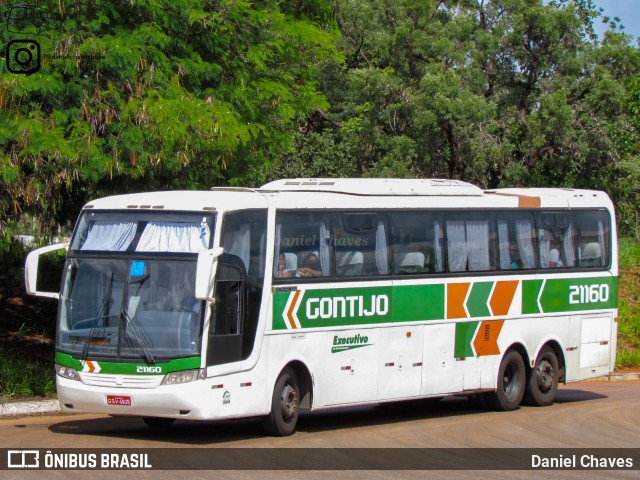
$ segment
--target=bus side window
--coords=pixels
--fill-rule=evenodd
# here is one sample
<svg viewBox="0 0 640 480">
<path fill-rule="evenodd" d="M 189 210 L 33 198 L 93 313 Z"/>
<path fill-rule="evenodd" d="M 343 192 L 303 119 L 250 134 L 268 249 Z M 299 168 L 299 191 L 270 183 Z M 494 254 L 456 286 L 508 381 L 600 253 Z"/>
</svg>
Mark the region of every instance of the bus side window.
<svg viewBox="0 0 640 480">
<path fill-rule="evenodd" d="M 499 264 L 501 270 L 535 269 L 537 264 L 534 245 L 535 243 L 535 233 L 533 219 L 530 214 L 522 214 L 518 213 L 499 216 L 497 220 L 498 236 Z"/>
<path fill-rule="evenodd" d="M 575 265 L 575 252 L 574 239 L 571 215 L 566 212 L 543 212 L 538 215 L 539 225 L 539 232 L 538 236 L 540 260 L 540 265 L 542 269 L 552 268 L 552 269 L 564 267 L 573 268 Z"/>
<path fill-rule="evenodd" d="M 266 245 L 267 211 L 256 209 L 225 213 L 222 226 L 222 245 L 225 252 L 219 257 L 216 284 L 216 304 L 213 310 L 208 365 L 218 364 L 248 358 L 254 347 L 261 302 L 265 269 Z"/>
<path fill-rule="evenodd" d="M 449 271 L 453 272 L 474 271 L 489 271 L 495 269 L 494 259 L 491 250 L 491 225 L 488 218 L 473 214 L 463 215 L 454 214 L 447 216 L 446 226 L 448 261 Z"/>
<path fill-rule="evenodd" d="M 315 212 L 277 212 L 276 217 L 276 240 L 274 244 L 274 257 L 273 276 L 277 279 L 329 276 L 332 274 L 331 261 L 332 257 L 329 214 Z"/>
<path fill-rule="evenodd" d="M 402 275 L 413 274 L 423 274 L 443 271 L 442 230 L 440 226 L 440 215 L 430 212 L 395 212 L 390 216 L 391 246 L 393 261 L 393 273 Z"/>
<path fill-rule="evenodd" d="M 218 270 L 215 285 L 215 316 L 212 320 L 211 327 L 211 335 L 234 335 L 242 333 L 242 325 L 244 305 L 244 296 L 243 294 L 246 283 L 246 273 L 241 259 L 234 255 L 224 254 L 220 256 Z"/>
<path fill-rule="evenodd" d="M 336 269 L 337 275 L 341 277 L 362 276 L 372 276 L 387 275 L 389 271 L 389 258 L 387 245 L 386 224 L 385 217 L 375 212 L 365 212 L 338 213 L 334 215 L 333 230 L 333 237 L 335 248 Z"/>
<path fill-rule="evenodd" d="M 209 347 L 207 353 L 207 365 L 217 365 L 241 360 L 243 356 L 242 348 L 243 346 L 244 322 L 246 318 L 246 294 L 247 290 L 246 273 L 242 259 L 235 255 L 224 253 L 218 259 L 218 266 L 215 283 L 215 302 L 212 313 L 209 335 Z"/>
<path fill-rule="evenodd" d="M 603 268 L 609 265 L 610 251 L 610 221 L 607 212 L 603 211 L 589 211 L 587 212 L 575 212 L 573 218 L 576 234 L 576 242 L 578 246 L 578 263 L 579 267 L 588 268 Z"/>
<path fill-rule="evenodd" d="M 337 264 L 337 272 L 338 276 L 358 276 L 363 275 L 364 255 L 359 251 L 344 251 L 336 254 Z"/>
</svg>

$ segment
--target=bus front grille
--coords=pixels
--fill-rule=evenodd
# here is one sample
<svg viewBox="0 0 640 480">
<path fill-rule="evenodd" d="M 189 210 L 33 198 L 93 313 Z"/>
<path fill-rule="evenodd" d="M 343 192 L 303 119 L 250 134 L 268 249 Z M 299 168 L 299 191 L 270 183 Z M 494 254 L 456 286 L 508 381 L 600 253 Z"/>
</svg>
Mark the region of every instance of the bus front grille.
<svg viewBox="0 0 640 480">
<path fill-rule="evenodd" d="M 81 381 L 86 385 L 105 387 L 124 388 L 147 388 L 145 389 L 157 388 L 161 383 L 164 377 L 163 375 L 141 376 L 123 375 L 92 373 L 88 373 L 80 373 Z"/>
</svg>

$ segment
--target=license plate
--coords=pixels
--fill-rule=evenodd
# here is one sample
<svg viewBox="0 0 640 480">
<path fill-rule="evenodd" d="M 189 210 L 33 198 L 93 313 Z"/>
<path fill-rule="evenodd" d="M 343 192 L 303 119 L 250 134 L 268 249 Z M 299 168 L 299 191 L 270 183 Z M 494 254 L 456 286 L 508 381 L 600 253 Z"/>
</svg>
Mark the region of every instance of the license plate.
<svg viewBox="0 0 640 480">
<path fill-rule="evenodd" d="M 107 404 L 110 405 L 127 406 L 131 406 L 132 404 L 132 400 L 130 396 L 123 396 L 107 395 Z"/>
</svg>

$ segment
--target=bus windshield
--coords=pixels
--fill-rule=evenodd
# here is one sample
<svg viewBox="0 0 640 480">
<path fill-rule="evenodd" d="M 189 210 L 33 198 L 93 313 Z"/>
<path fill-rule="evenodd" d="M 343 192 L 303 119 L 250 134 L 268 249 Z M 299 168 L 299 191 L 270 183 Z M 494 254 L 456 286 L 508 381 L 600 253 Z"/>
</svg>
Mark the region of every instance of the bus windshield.
<svg viewBox="0 0 640 480">
<path fill-rule="evenodd" d="M 57 348 L 61 351 L 77 355 L 83 360 L 89 357 L 140 358 L 151 364 L 159 358 L 173 358 L 199 355 L 202 326 L 202 302 L 195 299 L 196 253 L 210 247 L 214 217 L 197 214 L 184 214 L 163 212 L 85 212 L 78 223 L 64 271 L 61 295 Z"/>
<path fill-rule="evenodd" d="M 201 302 L 194 298 L 194 285 L 196 265 L 195 260 L 184 261 L 163 259 L 153 260 L 138 260 L 123 258 L 98 259 L 94 258 L 74 258 L 67 261 L 61 298 L 59 325 L 58 348 L 69 353 L 80 354 L 82 359 L 86 359 L 87 355 L 111 357 L 142 357 L 149 363 L 153 363 L 157 357 L 171 358 L 197 355 L 199 351 L 201 328 Z"/>
</svg>

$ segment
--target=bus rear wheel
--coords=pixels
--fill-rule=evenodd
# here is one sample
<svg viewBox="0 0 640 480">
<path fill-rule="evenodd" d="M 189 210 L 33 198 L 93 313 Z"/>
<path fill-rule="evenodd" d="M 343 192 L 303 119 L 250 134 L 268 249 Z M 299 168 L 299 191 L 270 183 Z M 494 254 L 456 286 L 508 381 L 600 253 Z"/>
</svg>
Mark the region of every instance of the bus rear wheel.
<svg viewBox="0 0 640 480">
<path fill-rule="evenodd" d="M 526 383 L 526 373 L 523 358 L 516 350 L 510 350 L 504 357 L 500 365 L 498 373 L 497 391 L 488 393 L 485 398 L 487 406 L 492 409 L 502 411 L 510 411 L 518 408 L 524 396 Z"/>
<path fill-rule="evenodd" d="M 299 414 L 300 404 L 300 390 L 296 373 L 292 368 L 287 367 L 281 373 L 275 385 L 272 400 L 271 413 L 267 416 L 263 418 L 263 428 L 267 434 L 277 436 L 287 436 L 292 435 L 295 431 Z"/>
<path fill-rule="evenodd" d="M 535 367 L 532 370 L 527 385 L 525 395 L 525 404 L 536 406 L 547 406 L 554 402 L 557 391 L 559 379 L 559 369 L 557 356 L 549 346 L 544 346 L 537 358 Z"/>
</svg>

